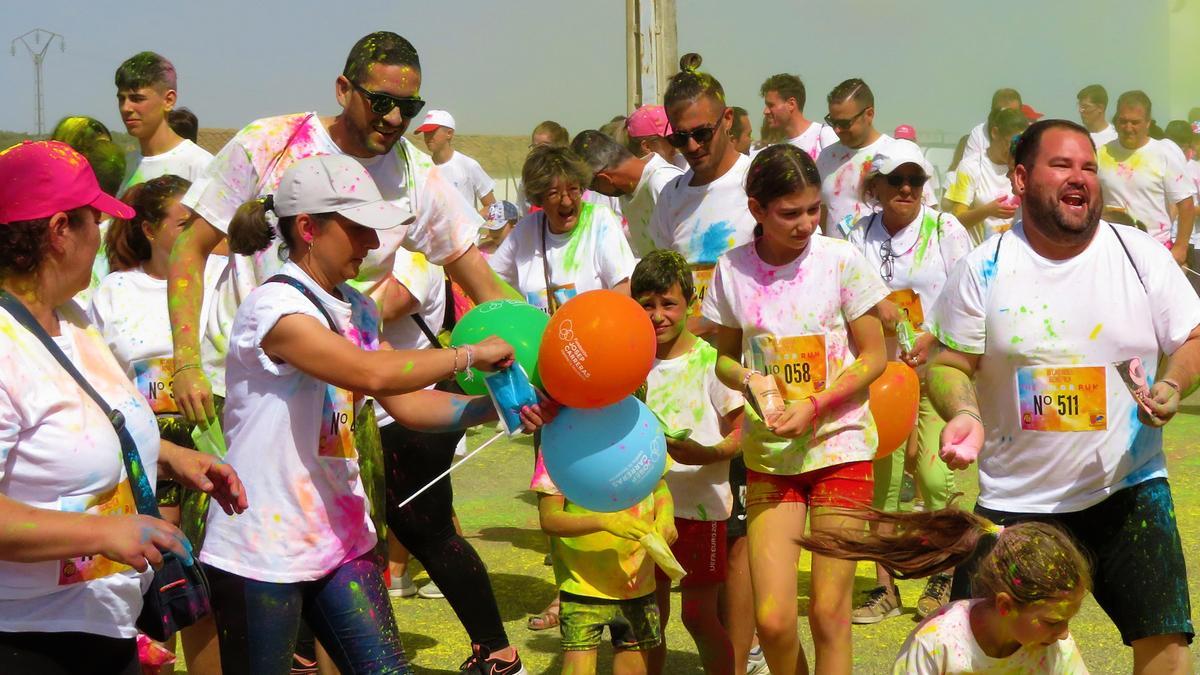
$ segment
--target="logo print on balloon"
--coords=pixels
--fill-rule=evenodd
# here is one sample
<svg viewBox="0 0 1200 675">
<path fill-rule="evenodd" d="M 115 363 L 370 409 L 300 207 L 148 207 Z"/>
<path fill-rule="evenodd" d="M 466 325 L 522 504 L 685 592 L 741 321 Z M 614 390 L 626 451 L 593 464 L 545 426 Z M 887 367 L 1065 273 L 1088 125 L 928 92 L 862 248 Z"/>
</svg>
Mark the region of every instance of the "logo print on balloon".
<svg viewBox="0 0 1200 675">
<path fill-rule="evenodd" d="M 560 326 L 558 332 L 559 339 L 565 342 L 569 342 L 575 339 L 575 335 L 573 329 L 573 321 L 569 319 L 563 322 Z"/>
</svg>

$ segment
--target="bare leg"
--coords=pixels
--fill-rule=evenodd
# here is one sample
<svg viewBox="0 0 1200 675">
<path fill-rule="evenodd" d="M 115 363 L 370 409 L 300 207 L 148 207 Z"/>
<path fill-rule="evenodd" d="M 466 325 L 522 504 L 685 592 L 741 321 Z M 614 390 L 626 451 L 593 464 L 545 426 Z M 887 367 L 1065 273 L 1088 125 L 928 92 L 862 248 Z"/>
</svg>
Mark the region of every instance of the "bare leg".
<svg viewBox="0 0 1200 675">
<path fill-rule="evenodd" d="M 683 588 L 681 592 L 681 617 L 685 627 L 694 640 L 707 675 L 733 675 L 733 652 L 728 633 L 719 620 L 718 597 L 721 584 L 714 583 L 709 585 Z M 665 657 L 665 644 L 663 649 Z"/>
<path fill-rule="evenodd" d="M 797 614 L 796 571 L 801 550 L 798 540 L 804 530 L 807 507 L 804 503 L 772 503 L 747 506 L 748 527 L 749 563 L 754 599 L 757 634 L 772 675 L 795 675 L 808 674 L 807 664 L 797 633 Z"/>
<path fill-rule="evenodd" d="M 562 675 L 595 675 L 597 668 L 597 650 L 588 650 L 586 651 L 565 651 L 564 655 Z M 615 658 L 614 660 L 614 671 L 615 669 Z"/>
<path fill-rule="evenodd" d="M 852 668 L 852 646 L 850 617 L 852 606 L 852 593 L 856 562 L 840 560 L 814 554 L 812 565 L 812 600 L 809 610 L 809 619 L 815 646 L 815 672 L 819 675 L 850 675 Z M 846 516 L 818 511 L 812 516 L 812 529 L 819 531 L 830 531 L 845 532 L 851 529 L 863 527 L 861 521 Z"/>
<path fill-rule="evenodd" d="M 1134 654 L 1134 675 L 1177 675 L 1188 674 L 1192 672 L 1190 656 L 1187 642 L 1181 634 L 1170 634 L 1145 638 L 1133 641 L 1132 646 Z"/>
<path fill-rule="evenodd" d="M 753 620 L 754 600 L 749 568 L 747 538 L 743 536 L 728 542 L 727 576 L 722 595 L 722 611 L 723 623 L 728 633 L 732 649 L 734 675 L 746 675 L 747 660 L 755 638 L 755 628 Z"/>
<path fill-rule="evenodd" d="M 614 652 L 613 667 L 613 675 L 646 675 L 648 671 L 648 652 L 644 651 L 624 650 L 618 650 Z"/>
<path fill-rule="evenodd" d="M 655 597 L 660 619 L 660 631 L 662 638 L 658 646 L 646 652 L 647 672 L 651 675 L 663 675 L 667 654 L 666 633 L 670 615 L 670 583 L 660 583 L 656 585 Z"/>
</svg>

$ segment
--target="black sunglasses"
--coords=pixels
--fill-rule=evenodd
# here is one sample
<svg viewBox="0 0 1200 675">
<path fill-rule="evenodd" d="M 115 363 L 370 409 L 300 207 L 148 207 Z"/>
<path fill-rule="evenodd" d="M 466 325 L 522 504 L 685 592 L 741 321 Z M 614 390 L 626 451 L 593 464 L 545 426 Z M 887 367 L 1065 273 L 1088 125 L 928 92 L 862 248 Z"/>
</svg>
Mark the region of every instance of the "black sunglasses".
<svg viewBox="0 0 1200 675">
<path fill-rule="evenodd" d="M 897 174 L 886 175 L 886 180 L 889 185 L 894 188 L 898 188 L 907 183 L 911 188 L 916 189 L 922 188 L 929 178 L 924 175 L 910 175 L 906 176 Z"/>
<path fill-rule="evenodd" d="M 380 116 L 384 116 L 388 114 L 395 108 L 399 107 L 401 116 L 406 119 L 411 119 L 417 116 L 425 105 L 425 101 L 418 97 L 397 97 L 387 94 L 368 90 L 356 83 L 351 85 L 366 98 L 373 113 Z"/>
<path fill-rule="evenodd" d="M 828 125 L 836 129 L 847 129 L 860 117 L 869 109 L 869 106 L 861 110 L 853 116 L 847 119 L 837 119 L 833 118 L 828 114 L 825 115 L 824 120 Z"/>
<path fill-rule="evenodd" d="M 684 148 L 687 144 L 689 139 L 694 139 L 698 145 L 702 146 L 711 141 L 715 134 L 719 121 L 710 125 L 696 128 L 689 131 L 675 131 L 665 137 L 670 145 L 676 148 Z"/>
</svg>

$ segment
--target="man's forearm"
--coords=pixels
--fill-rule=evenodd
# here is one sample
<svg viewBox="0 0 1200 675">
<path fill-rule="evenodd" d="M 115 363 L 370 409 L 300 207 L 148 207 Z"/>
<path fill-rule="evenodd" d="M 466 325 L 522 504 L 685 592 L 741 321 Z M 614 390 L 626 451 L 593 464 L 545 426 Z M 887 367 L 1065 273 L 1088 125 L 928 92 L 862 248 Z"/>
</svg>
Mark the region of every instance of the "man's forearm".
<svg viewBox="0 0 1200 675">
<path fill-rule="evenodd" d="M 1200 387 L 1200 333 L 1199 327 L 1180 348 L 1168 358 L 1164 371 L 1160 379 L 1169 380 L 1179 385 L 1181 392 L 1181 398 L 1185 398 Z"/>
<path fill-rule="evenodd" d="M 446 271 L 454 282 L 458 284 L 472 301 L 479 303 L 502 299 L 524 299 L 521 295 L 501 279 L 489 265 L 477 248 L 472 245 L 460 256 L 445 266 Z"/>
<path fill-rule="evenodd" d="M 928 390 L 931 403 L 944 420 L 949 420 L 961 411 L 966 410 L 979 416 L 979 408 L 975 390 L 970 378 L 965 372 L 951 365 L 936 363 L 930 366 L 928 373 Z"/>
</svg>

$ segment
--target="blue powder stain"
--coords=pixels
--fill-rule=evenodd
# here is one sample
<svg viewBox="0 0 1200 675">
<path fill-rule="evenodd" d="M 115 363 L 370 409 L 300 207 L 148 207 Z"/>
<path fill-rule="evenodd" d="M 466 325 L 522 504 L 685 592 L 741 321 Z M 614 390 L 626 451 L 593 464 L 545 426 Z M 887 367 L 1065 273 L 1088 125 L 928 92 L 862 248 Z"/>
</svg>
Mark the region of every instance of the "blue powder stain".
<svg viewBox="0 0 1200 675">
<path fill-rule="evenodd" d="M 994 280 L 996 275 L 997 267 L 996 261 L 990 259 L 986 259 L 981 262 L 978 272 L 981 288 L 986 290 Z"/>
<path fill-rule="evenodd" d="M 727 220 L 714 223 L 701 233 L 694 234 L 688 248 L 696 252 L 696 263 L 711 264 L 716 262 L 718 257 L 729 249 L 731 236 L 735 230 Z"/>
</svg>

